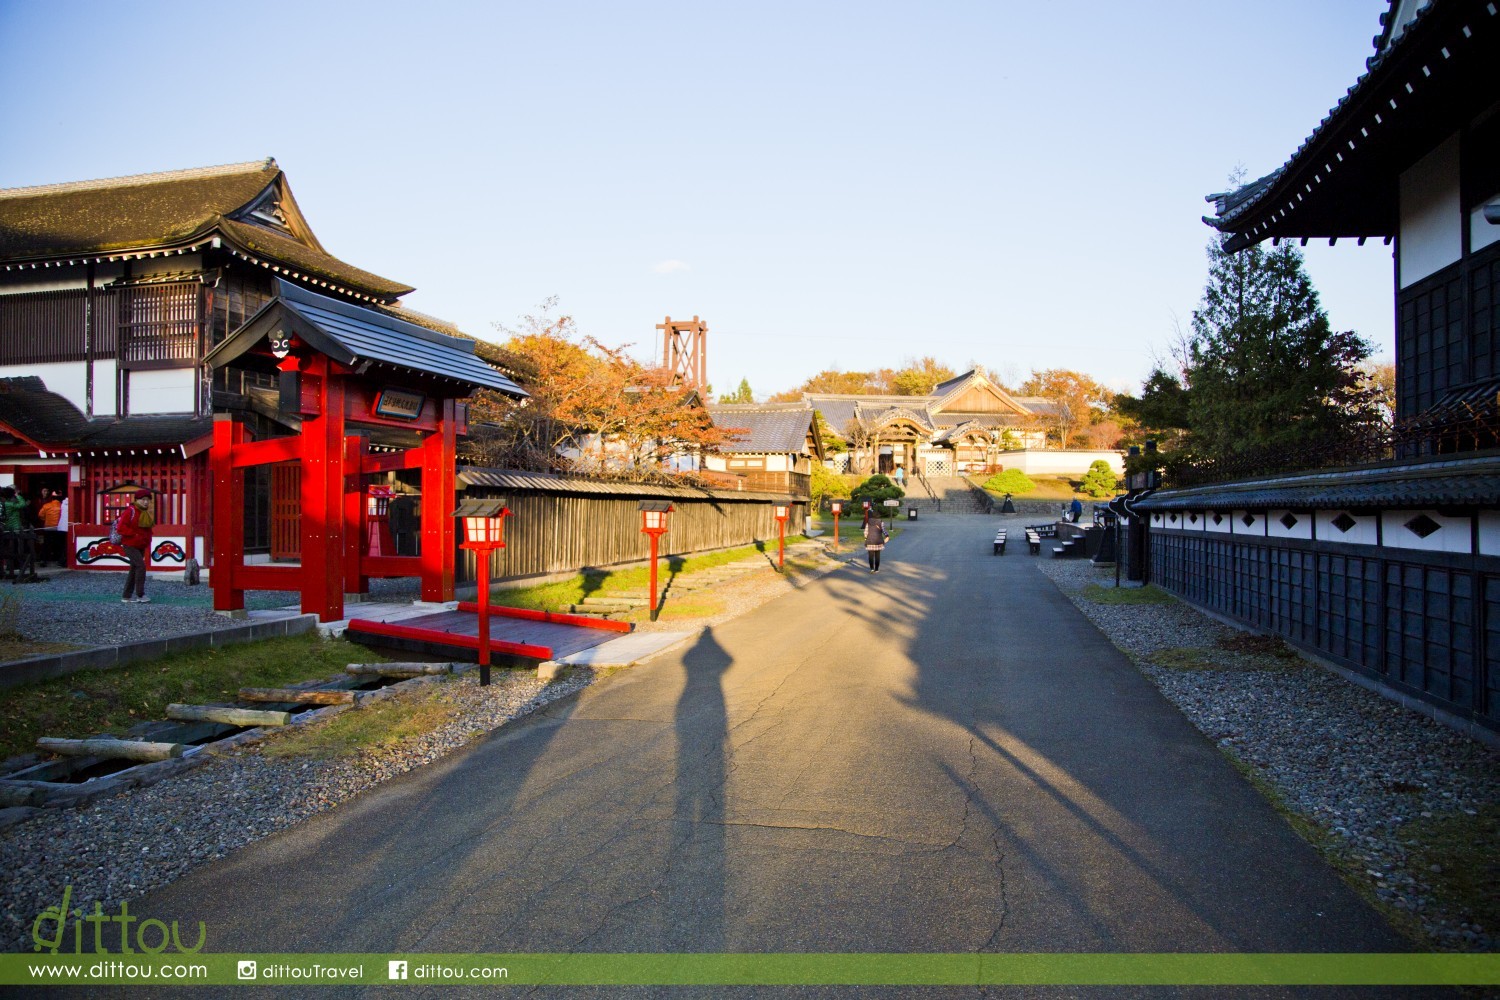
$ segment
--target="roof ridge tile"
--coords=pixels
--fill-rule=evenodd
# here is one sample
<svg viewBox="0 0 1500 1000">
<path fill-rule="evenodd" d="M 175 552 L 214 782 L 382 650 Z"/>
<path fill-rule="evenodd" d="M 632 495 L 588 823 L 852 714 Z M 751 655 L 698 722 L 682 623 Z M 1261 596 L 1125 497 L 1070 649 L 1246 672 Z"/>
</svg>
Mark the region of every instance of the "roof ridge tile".
<svg viewBox="0 0 1500 1000">
<path fill-rule="evenodd" d="M 165 181 L 194 179 L 239 173 L 268 172 L 280 169 L 273 156 L 260 160 L 184 169 L 31 186 L 0 188 L 0 198 L 13 198 L 91 190 L 102 190 L 160 183 Z"/>
</svg>

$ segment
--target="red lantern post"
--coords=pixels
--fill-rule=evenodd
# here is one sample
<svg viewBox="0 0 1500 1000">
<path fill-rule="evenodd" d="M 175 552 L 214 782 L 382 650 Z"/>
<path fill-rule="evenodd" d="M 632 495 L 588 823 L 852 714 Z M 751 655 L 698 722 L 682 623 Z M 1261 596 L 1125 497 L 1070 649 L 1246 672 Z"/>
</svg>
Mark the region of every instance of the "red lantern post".
<svg viewBox="0 0 1500 1000">
<path fill-rule="evenodd" d="M 779 535 L 778 569 L 784 569 L 785 529 L 790 512 L 790 504 L 778 501 L 775 505 L 775 517 L 778 523 Z"/>
<path fill-rule="evenodd" d="M 462 519 L 465 539 L 461 547 L 475 553 L 478 575 L 478 610 L 480 686 L 490 685 L 489 585 L 491 555 L 496 549 L 506 547 L 503 538 L 503 521 L 511 513 L 505 499 L 464 499 L 452 516 Z"/>
<path fill-rule="evenodd" d="M 839 540 L 839 519 L 842 507 L 841 501 L 831 501 L 831 509 L 834 520 L 834 549 L 836 553 L 840 550 Z"/>
<path fill-rule="evenodd" d="M 650 538 L 650 569 L 649 573 L 650 601 L 650 619 L 656 622 L 658 615 L 658 546 L 660 537 L 667 531 L 668 516 L 674 509 L 671 503 L 662 501 L 639 501 L 639 509 L 642 515 L 642 531 Z"/>
</svg>

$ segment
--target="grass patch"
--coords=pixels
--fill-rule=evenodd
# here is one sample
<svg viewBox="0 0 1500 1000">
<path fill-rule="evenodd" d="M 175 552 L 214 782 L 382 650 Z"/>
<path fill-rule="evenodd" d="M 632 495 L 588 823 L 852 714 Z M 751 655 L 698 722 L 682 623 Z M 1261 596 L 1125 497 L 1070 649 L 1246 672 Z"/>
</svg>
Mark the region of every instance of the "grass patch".
<svg viewBox="0 0 1500 1000">
<path fill-rule="evenodd" d="M 1299 654 L 1277 636 L 1237 632 L 1230 635 L 1223 636 L 1216 640 L 1216 646 L 1230 652 L 1249 655 L 1266 656 L 1291 660 L 1299 658 Z"/>
<path fill-rule="evenodd" d="M 1483 806 L 1474 817 L 1458 812 L 1416 818 L 1405 825 L 1401 835 L 1409 847 L 1414 869 L 1455 908 L 1461 909 L 1471 922 L 1490 930 L 1500 926 L 1500 805 Z"/>
<path fill-rule="evenodd" d="M 989 482 L 1013 470 L 1007 470 L 988 481 L 975 477 L 968 477 L 969 481 L 985 489 L 998 500 L 1002 498 L 1005 492 L 1011 492 L 1015 500 L 1049 500 L 1066 501 L 1072 499 L 1076 496 L 1087 502 L 1096 499 L 1079 491 L 1082 479 L 1076 480 L 1065 477 L 1029 477 L 1032 484 L 1031 488 L 1023 492 L 1013 489 L 998 489 L 989 486 Z"/>
<path fill-rule="evenodd" d="M 661 609 L 658 616 L 659 621 L 687 620 L 707 618 L 723 613 L 725 609 L 724 605 L 717 600 L 700 598 L 696 600 L 675 602 L 669 596 L 665 604 Z M 627 616 L 629 621 L 649 621 L 649 609 L 639 609 Z"/>
<path fill-rule="evenodd" d="M 587 569 L 572 579 L 522 588 L 492 591 L 492 599 L 507 606 L 543 610 L 554 610 L 581 603 L 585 597 L 606 597 L 622 591 L 645 590 L 649 588 L 649 565 L 617 570 Z M 658 570 L 658 586 L 665 586 L 673 576 L 701 571 L 769 553 L 773 559 L 777 550 L 777 539 L 752 545 L 689 557 L 671 556 L 662 558 Z M 787 537 L 788 544 L 804 540 L 804 536 L 800 534 Z"/>
<path fill-rule="evenodd" d="M 1198 647 L 1179 647 L 1156 650 L 1145 657 L 1152 664 L 1162 668 L 1181 671 L 1203 671 L 1220 669 L 1222 664 L 1216 663 L 1209 650 Z"/>
<path fill-rule="evenodd" d="M 344 711 L 329 718 L 275 733 L 262 744 L 262 752 L 272 758 L 307 757 L 323 760 L 350 756 L 363 752 L 375 752 L 396 747 L 408 740 L 426 735 L 456 716 L 459 710 L 450 695 L 421 692 L 377 701 L 367 706 Z"/>
<path fill-rule="evenodd" d="M 194 651 L 105 671 L 85 671 L 0 691 L 0 759 L 33 751 L 38 736 L 74 738 L 105 732 L 120 734 L 139 722 L 163 719 L 166 705 L 173 702 L 199 703 L 234 700 L 240 686 L 278 686 L 341 674 L 349 662 L 380 662 L 386 658 L 344 640 L 324 640 L 315 633 Z"/>
<path fill-rule="evenodd" d="M 1083 588 L 1082 598 L 1098 604 L 1118 605 L 1125 604 L 1158 604 L 1169 603 L 1176 600 L 1171 594 L 1153 585 L 1148 585 L 1141 587 L 1108 587 L 1093 583 L 1089 583 Z"/>
</svg>

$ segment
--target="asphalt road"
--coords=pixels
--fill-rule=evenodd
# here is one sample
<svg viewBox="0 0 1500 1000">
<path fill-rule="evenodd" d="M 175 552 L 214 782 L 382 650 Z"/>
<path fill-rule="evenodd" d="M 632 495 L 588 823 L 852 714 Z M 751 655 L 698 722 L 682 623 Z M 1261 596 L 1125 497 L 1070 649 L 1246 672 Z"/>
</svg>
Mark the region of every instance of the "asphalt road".
<svg viewBox="0 0 1500 1000">
<path fill-rule="evenodd" d="M 913 525 L 889 547 L 879 575 L 853 564 L 646 664 L 618 674 L 453 756 L 202 869 L 144 901 L 137 911 L 206 921 L 215 951 L 550 952 L 1398 951 L 1408 946 L 1362 903 L 1221 757 L 1057 591 L 1020 544 L 991 556 L 992 519 L 936 516 Z"/>
</svg>

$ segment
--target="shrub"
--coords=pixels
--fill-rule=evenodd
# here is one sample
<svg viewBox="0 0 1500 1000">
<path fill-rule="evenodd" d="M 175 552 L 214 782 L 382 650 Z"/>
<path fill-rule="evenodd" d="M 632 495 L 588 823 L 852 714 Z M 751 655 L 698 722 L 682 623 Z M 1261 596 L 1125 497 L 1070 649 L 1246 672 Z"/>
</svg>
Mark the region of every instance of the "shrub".
<svg viewBox="0 0 1500 1000">
<path fill-rule="evenodd" d="M 1018 469 L 1007 469 L 991 477 L 983 484 L 983 488 L 989 491 L 1000 493 L 1021 494 L 1034 490 L 1036 485 L 1026 474 Z"/>
<path fill-rule="evenodd" d="M 1116 491 L 1118 484 L 1117 477 L 1107 462 L 1101 459 L 1093 462 L 1083 478 L 1080 491 L 1094 498 L 1102 498 L 1110 496 Z"/>
<path fill-rule="evenodd" d="M 870 501 L 874 510 L 882 516 L 893 516 L 899 508 L 883 506 L 886 499 L 900 500 L 906 493 L 885 475 L 875 474 L 851 490 L 850 499 L 855 502 Z"/>
<path fill-rule="evenodd" d="M 810 477 L 810 492 L 815 507 L 821 508 L 826 498 L 839 499 L 850 499 L 850 486 L 847 477 L 834 472 L 821 463 L 813 463 Z"/>
</svg>

